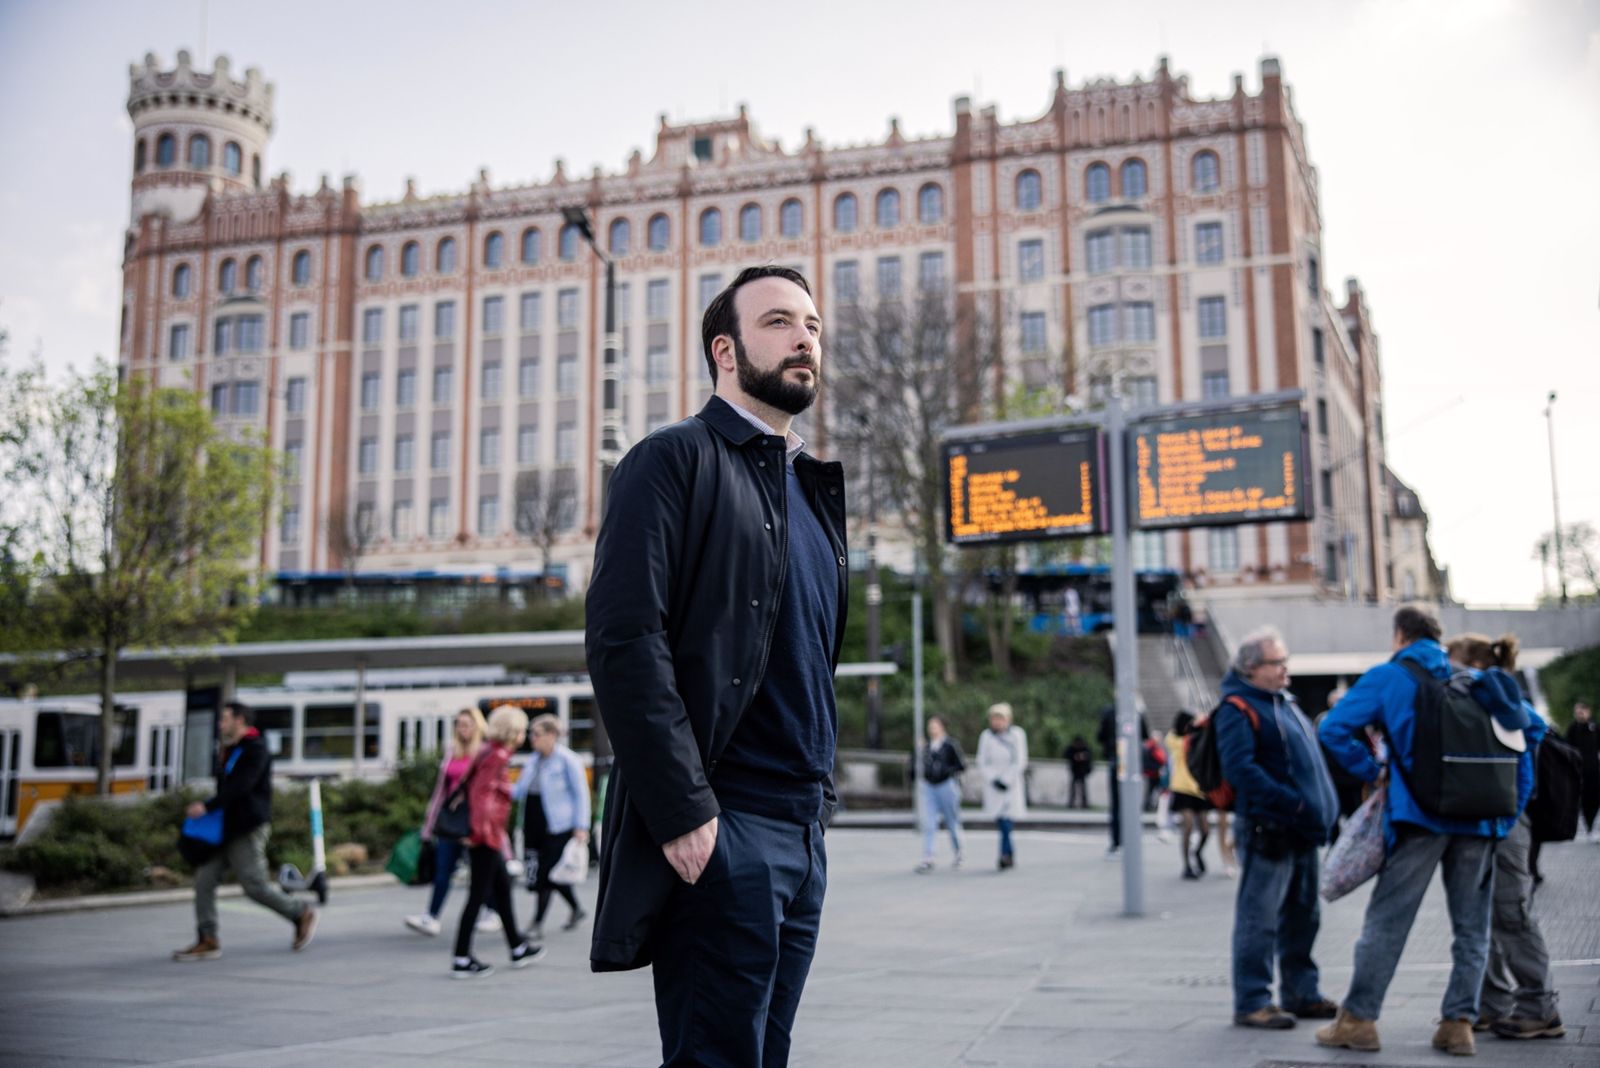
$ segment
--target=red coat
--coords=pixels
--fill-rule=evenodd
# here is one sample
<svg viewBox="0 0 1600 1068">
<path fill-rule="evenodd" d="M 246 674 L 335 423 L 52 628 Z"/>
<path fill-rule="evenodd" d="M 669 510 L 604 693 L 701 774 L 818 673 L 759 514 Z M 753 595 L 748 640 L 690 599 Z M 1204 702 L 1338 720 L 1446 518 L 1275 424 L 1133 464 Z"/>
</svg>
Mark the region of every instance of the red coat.
<svg viewBox="0 0 1600 1068">
<path fill-rule="evenodd" d="M 471 830 L 468 841 L 470 845 L 488 846 L 502 852 L 508 849 L 506 830 L 512 802 L 512 785 L 506 781 L 506 770 L 512 754 L 510 749 L 497 742 L 489 742 L 485 746 L 472 771 L 468 790 Z"/>
</svg>

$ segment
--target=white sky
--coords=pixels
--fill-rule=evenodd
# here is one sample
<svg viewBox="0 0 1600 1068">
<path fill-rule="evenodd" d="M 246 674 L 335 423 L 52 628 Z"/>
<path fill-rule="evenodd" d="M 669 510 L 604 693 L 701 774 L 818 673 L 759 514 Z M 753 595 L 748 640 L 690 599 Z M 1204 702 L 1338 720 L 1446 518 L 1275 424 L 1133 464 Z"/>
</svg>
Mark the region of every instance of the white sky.
<svg viewBox="0 0 1600 1068">
<path fill-rule="evenodd" d="M 881 139 L 893 114 L 908 136 L 949 132 L 955 95 L 997 105 L 1005 121 L 1043 112 L 1059 65 L 1074 86 L 1096 76 L 1149 75 L 1162 52 L 1198 95 L 1227 95 L 1235 71 L 1256 91 L 1261 54 L 1279 55 L 1322 180 L 1325 280 L 1338 295 L 1348 274 L 1361 278 L 1382 340 L 1391 466 L 1420 493 L 1432 517 L 1435 554 L 1451 569 L 1457 597 L 1473 603 L 1529 603 L 1542 587 L 1531 545 L 1552 524 L 1544 398 L 1554 388 L 1563 520 L 1600 518 L 1600 0 L 1435 0 L 1070 4 L 1054 0 L 816 2 L 784 8 L 745 2 L 629 3 L 210 2 L 202 47 L 202 0 L 0 0 L 0 322 L 15 354 L 40 351 L 53 369 L 114 353 L 132 146 L 125 106 L 128 64 L 154 50 L 166 66 L 186 46 L 205 67 L 217 52 L 231 56 L 235 76 L 257 65 L 276 86 L 276 131 L 264 165 L 309 192 L 322 174 L 358 173 L 366 199 L 398 199 L 409 175 L 425 193 L 463 190 L 484 165 L 497 185 L 547 179 L 559 155 L 573 176 L 621 168 L 634 146 L 649 154 L 658 113 L 678 119 L 724 115 L 745 101 L 760 131 L 793 149 L 810 125 L 828 145 Z"/>
</svg>

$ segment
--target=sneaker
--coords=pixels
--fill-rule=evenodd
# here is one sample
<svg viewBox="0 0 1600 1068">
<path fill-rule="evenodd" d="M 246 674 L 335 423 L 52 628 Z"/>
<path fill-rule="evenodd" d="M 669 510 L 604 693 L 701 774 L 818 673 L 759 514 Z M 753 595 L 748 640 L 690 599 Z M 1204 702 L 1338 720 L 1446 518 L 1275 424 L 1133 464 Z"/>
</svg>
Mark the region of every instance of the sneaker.
<svg viewBox="0 0 1600 1068">
<path fill-rule="evenodd" d="M 461 979 L 480 978 L 493 974 L 494 967 L 470 957 L 465 963 L 457 962 L 452 964 L 452 978 Z"/>
<path fill-rule="evenodd" d="M 1295 1027 L 1295 1021 L 1293 1017 L 1281 1011 L 1277 1006 L 1269 1004 L 1249 1013 L 1234 1015 L 1234 1026 L 1273 1030 L 1287 1030 Z"/>
<path fill-rule="evenodd" d="M 491 933 L 501 931 L 502 923 L 497 913 L 493 912 L 483 912 L 479 917 L 475 926 L 476 931 L 480 933 Z"/>
<path fill-rule="evenodd" d="M 1486 1032 L 1492 1030 L 1496 1024 L 1505 1018 L 1498 1015 L 1490 1014 L 1485 1014 L 1480 1011 L 1480 1015 L 1473 1025 L 1474 1032 Z"/>
<path fill-rule="evenodd" d="M 960 869 L 962 867 L 963 859 L 961 854 L 957 853 L 954 857 L 951 866 L 952 870 Z"/>
<path fill-rule="evenodd" d="M 514 969 L 521 969 L 535 962 L 547 954 L 547 949 L 541 945 L 536 945 L 525 941 L 510 953 L 510 966 Z"/>
<path fill-rule="evenodd" d="M 1230 863 L 1225 863 L 1222 874 L 1225 878 L 1232 879 L 1237 877 L 1238 873 L 1238 868 L 1234 865 Z"/>
<path fill-rule="evenodd" d="M 222 952 L 218 940 L 213 936 L 200 936 L 194 944 L 186 948 L 172 952 L 172 960 L 182 962 L 193 962 L 219 958 Z"/>
<path fill-rule="evenodd" d="M 563 926 L 563 931 L 571 931 L 577 929 L 588 916 L 587 912 L 580 907 L 575 910 Z"/>
<path fill-rule="evenodd" d="M 922 860 L 914 868 L 914 873 L 920 874 L 924 874 L 932 872 L 934 868 L 934 863 L 930 860 Z"/>
<path fill-rule="evenodd" d="M 419 933 L 430 936 L 438 936 L 441 931 L 441 923 L 437 918 L 429 914 L 425 913 L 405 917 L 404 923 L 409 928 Z"/>
<path fill-rule="evenodd" d="M 308 905 L 295 922 L 295 932 L 291 947 L 296 952 L 301 951 L 309 945 L 313 938 L 319 921 L 318 911 L 313 907 Z"/>
<path fill-rule="evenodd" d="M 1471 1021 L 1464 1018 L 1441 1020 L 1432 1040 L 1433 1048 L 1457 1056 L 1475 1056 L 1476 1046 Z"/>
<path fill-rule="evenodd" d="M 1333 1048 L 1346 1048 L 1363 1052 L 1376 1052 L 1381 1048 L 1375 1021 L 1360 1019 L 1340 1008 L 1334 1023 L 1319 1029 L 1315 1034 L 1316 1042 L 1321 1046 Z"/>
<path fill-rule="evenodd" d="M 1200 874 L 1191 867 L 1186 866 L 1183 872 L 1182 878 L 1186 880 L 1197 880 L 1200 878 Z"/>
<path fill-rule="evenodd" d="M 1326 998 L 1320 998 L 1313 1001 L 1287 1008 L 1290 1013 L 1300 1019 L 1336 1019 L 1340 1007 L 1334 1002 Z"/>
<path fill-rule="evenodd" d="M 1512 1039 L 1559 1038 L 1565 1035 L 1564 1026 L 1558 1013 L 1553 1013 L 1549 1018 L 1545 1019 L 1515 1015 L 1495 1019 L 1489 1027 L 1498 1037 Z"/>
<path fill-rule="evenodd" d="M 1156 838 L 1159 843 L 1165 844 L 1171 842 L 1171 834 L 1164 828 L 1160 828 L 1157 832 Z"/>
</svg>

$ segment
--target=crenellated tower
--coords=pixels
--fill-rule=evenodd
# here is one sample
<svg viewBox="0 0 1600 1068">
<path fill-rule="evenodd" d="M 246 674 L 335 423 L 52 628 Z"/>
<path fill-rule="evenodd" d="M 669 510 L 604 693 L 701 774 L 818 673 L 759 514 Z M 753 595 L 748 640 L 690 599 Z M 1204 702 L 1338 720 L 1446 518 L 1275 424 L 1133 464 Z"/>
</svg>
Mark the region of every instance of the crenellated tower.
<svg viewBox="0 0 1600 1068">
<path fill-rule="evenodd" d="M 178 51 L 176 69 L 162 70 L 154 53 L 147 53 L 142 64 L 131 64 L 127 109 L 136 127 L 130 223 L 149 213 L 164 214 L 175 222 L 194 218 L 210 190 L 220 193 L 255 190 L 261 188 L 266 146 L 272 132 L 274 88 L 255 67 L 247 68 L 243 82 L 232 79 L 228 57 L 218 56 L 210 73 L 194 69 L 189 51 Z"/>
</svg>

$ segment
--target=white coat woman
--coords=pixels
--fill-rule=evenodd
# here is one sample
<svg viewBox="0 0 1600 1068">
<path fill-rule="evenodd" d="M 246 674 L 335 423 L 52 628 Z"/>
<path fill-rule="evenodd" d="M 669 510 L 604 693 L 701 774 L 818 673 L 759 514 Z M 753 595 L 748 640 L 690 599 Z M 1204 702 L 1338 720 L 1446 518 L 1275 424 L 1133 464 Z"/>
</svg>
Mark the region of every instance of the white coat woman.
<svg viewBox="0 0 1600 1068">
<path fill-rule="evenodd" d="M 1013 724 L 1011 705 L 1001 702 L 990 707 L 988 714 L 988 728 L 980 736 L 977 752 L 977 766 L 983 782 L 983 813 L 995 821 L 1000 835 L 998 867 L 1002 871 L 1015 866 L 1012 832 L 1015 819 L 1026 812 L 1024 776 L 1028 760 L 1027 738 L 1023 729 Z"/>
</svg>

